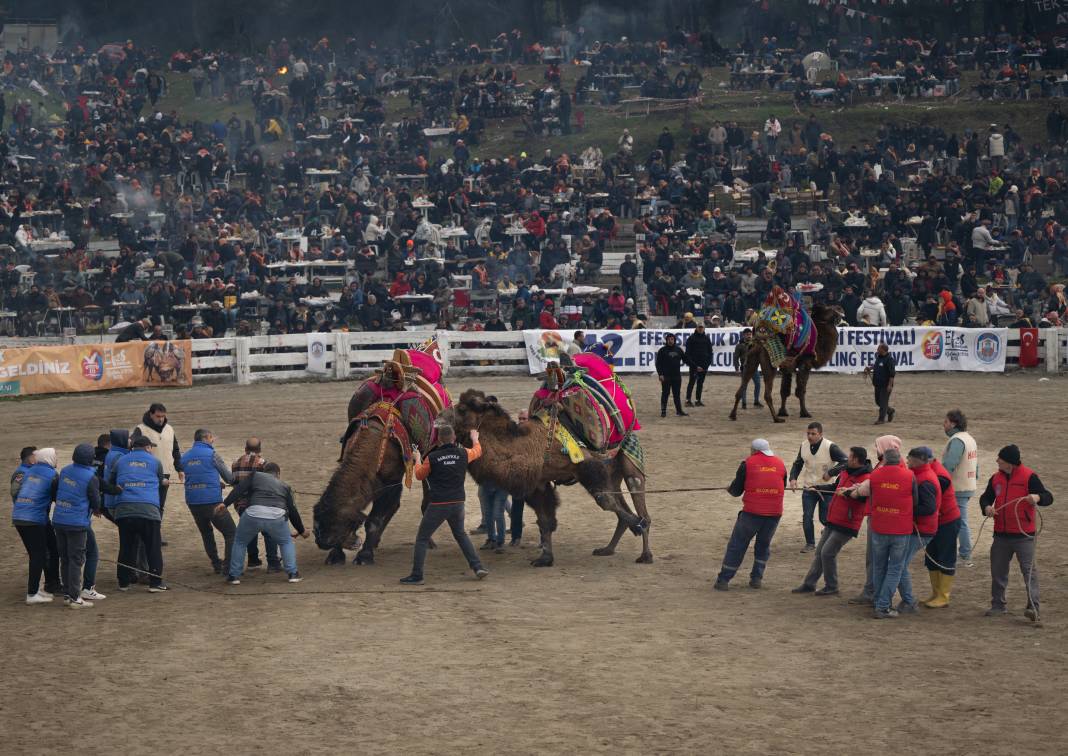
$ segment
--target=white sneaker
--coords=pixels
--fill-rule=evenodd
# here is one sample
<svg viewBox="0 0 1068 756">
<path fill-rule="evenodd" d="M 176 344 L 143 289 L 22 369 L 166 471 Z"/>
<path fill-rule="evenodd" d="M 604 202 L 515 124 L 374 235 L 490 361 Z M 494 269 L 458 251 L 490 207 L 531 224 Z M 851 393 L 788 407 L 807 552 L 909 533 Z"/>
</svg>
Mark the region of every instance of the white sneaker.
<svg viewBox="0 0 1068 756">
<path fill-rule="evenodd" d="M 30 605 L 37 604 L 50 603 L 54 600 L 51 594 L 47 594 L 42 591 L 38 591 L 38 593 L 26 596 L 26 604 Z"/>
<path fill-rule="evenodd" d="M 97 592 L 94 586 L 87 588 L 83 588 L 81 592 L 80 597 L 85 600 L 96 601 L 105 599 L 106 595 Z"/>
<path fill-rule="evenodd" d="M 42 588 L 39 588 L 37 595 L 42 596 L 51 601 L 54 597 L 53 593 L 47 591 Z"/>
<path fill-rule="evenodd" d="M 72 600 L 67 602 L 68 607 L 72 609 L 76 609 L 89 608 L 93 607 L 93 602 L 85 600 L 79 597 L 76 601 Z"/>
</svg>

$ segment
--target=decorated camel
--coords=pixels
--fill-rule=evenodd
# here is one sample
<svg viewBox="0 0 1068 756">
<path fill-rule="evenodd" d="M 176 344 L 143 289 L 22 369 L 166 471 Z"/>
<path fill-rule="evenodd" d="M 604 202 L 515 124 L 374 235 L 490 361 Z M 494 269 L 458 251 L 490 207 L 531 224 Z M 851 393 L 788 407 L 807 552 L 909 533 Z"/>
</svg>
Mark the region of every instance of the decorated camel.
<svg viewBox="0 0 1068 756">
<path fill-rule="evenodd" d="M 798 298 L 776 285 L 769 294 L 753 328 L 754 336 L 744 361 L 741 383 L 729 418 L 736 421 L 738 404 L 743 398 L 749 383 L 758 369 L 763 372 L 765 401 L 774 421 L 781 424 L 788 415 L 786 401 L 791 392 L 791 383 L 796 374 L 796 395 L 800 404 L 800 417 L 805 418 L 811 417 L 805 402 L 809 376 L 812 370 L 827 365 L 837 348 L 839 314 L 834 308 L 818 305 L 813 306 L 811 315 L 805 310 Z M 780 392 L 781 401 L 777 414 L 772 399 L 776 372 L 783 374 Z"/>
<path fill-rule="evenodd" d="M 357 564 L 371 564 L 384 531 L 399 507 L 403 488 L 412 484 L 412 446 L 416 445 L 425 451 L 431 446 L 435 418 L 451 401 L 441 381 L 441 368 L 436 345 L 432 343 L 417 350 L 397 350 L 376 374 L 357 388 L 348 405 L 348 428 L 343 438 L 340 464 L 314 508 L 314 532 L 316 545 L 329 552 L 327 564 L 336 564 L 345 562 L 344 547 L 354 545 L 359 527 L 364 526 L 364 541 L 353 562 Z M 424 507 L 426 503 L 426 489 L 424 484 Z"/>
<path fill-rule="evenodd" d="M 483 452 L 481 458 L 471 463 L 469 470 L 478 483 L 494 483 L 513 495 L 522 497 L 536 514 L 541 540 L 541 554 L 531 562 L 533 566 L 551 566 L 554 560 L 552 536 L 557 527 L 558 485 L 581 484 L 602 509 L 616 514 L 617 523 L 609 544 L 592 552 L 598 556 L 612 555 L 626 529 L 642 537 L 642 551 L 636 562 L 650 564 L 653 560 L 649 539 L 650 518 L 645 501 L 646 482 L 642 449 L 634 432 L 639 427 L 624 386 L 612 374 L 611 366 L 595 355 L 576 355 L 574 364 L 550 365 L 545 384 L 532 398 L 530 419 L 520 423 L 514 422 L 505 409 L 478 390 L 466 390 L 452 408 L 443 411 L 441 419 L 455 426 L 459 440 L 467 443 L 471 430 L 478 429 Z M 621 488 L 625 485 L 634 504 L 631 510 Z"/>
</svg>

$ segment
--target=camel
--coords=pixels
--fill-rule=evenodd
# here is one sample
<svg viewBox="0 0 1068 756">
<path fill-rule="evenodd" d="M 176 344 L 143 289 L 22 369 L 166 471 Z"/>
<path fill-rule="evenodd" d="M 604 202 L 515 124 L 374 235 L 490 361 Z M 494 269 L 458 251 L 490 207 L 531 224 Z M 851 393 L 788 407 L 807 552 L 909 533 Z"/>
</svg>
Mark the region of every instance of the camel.
<svg viewBox="0 0 1068 756">
<path fill-rule="evenodd" d="M 369 565 L 375 562 L 375 553 L 385 529 L 399 508 L 408 469 L 402 444 L 396 433 L 387 435 L 385 415 L 373 411 L 382 406 L 370 383 L 385 381 L 387 385 L 407 385 L 404 372 L 412 363 L 398 350 L 375 379 L 361 384 L 350 399 L 347 410 L 348 429 L 342 441 L 342 454 L 339 465 L 313 510 L 313 531 L 317 547 L 329 551 L 326 564 L 343 564 L 346 558 L 342 548 L 355 546 L 357 529 L 364 527 L 364 541 L 352 562 L 358 565 Z M 419 415 L 421 411 L 436 413 L 437 409 L 415 399 L 404 398 L 391 404 L 400 414 L 395 419 L 397 433 L 405 433 L 414 445 L 424 436 L 429 437 L 434 414 Z M 423 508 L 427 505 L 427 487 L 423 484 Z M 416 433 L 415 421 L 419 422 L 424 433 Z M 352 422 L 361 418 L 367 418 L 363 424 Z"/>
<path fill-rule="evenodd" d="M 347 444 L 342 461 L 314 508 L 313 531 L 317 547 L 329 551 L 326 564 L 343 564 L 346 558 L 342 547 L 354 544 L 356 530 L 364 526 L 364 541 L 353 561 L 357 565 L 374 565 L 374 553 L 388 524 L 399 508 L 404 485 L 405 465 L 399 441 L 387 438 L 383 451 L 384 424 L 371 421 L 364 430 Z M 350 402 L 350 420 L 360 413 L 353 414 Z M 426 504 L 426 490 L 424 485 L 424 508 Z M 371 505 L 370 512 L 365 511 L 369 501 Z"/>
<path fill-rule="evenodd" d="M 838 338 L 837 325 L 839 314 L 835 308 L 816 304 L 812 309 L 811 316 L 817 333 L 814 353 L 797 356 L 788 356 L 777 368 L 773 365 L 766 346 L 767 339 L 774 336 L 764 325 L 757 325 L 754 329 L 754 338 L 745 358 L 741 384 L 736 393 L 734 405 L 729 417 L 732 421 L 737 419 L 737 408 L 744 396 L 749 383 L 758 369 L 763 372 L 765 403 L 771 413 L 774 422 L 783 423 L 788 415 L 785 404 L 791 392 L 792 379 L 796 373 L 796 395 L 800 404 L 800 416 L 805 419 L 811 417 L 805 402 L 808 381 L 811 371 L 828 364 L 837 347 Z M 782 372 L 782 384 L 780 390 L 780 404 L 777 414 L 772 399 L 776 372 Z"/>
<path fill-rule="evenodd" d="M 478 429 L 483 452 L 481 458 L 471 463 L 468 469 L 475 481 L 494 483 L 516 496 L 521 496 L 536 514 L 541 538 L 541 554 L 530 562 L 536 567 L 551 567 L 554 561 L 552 535 L 557 526 L 556 508 L 560 505 L 556 486 L 579 482 L 603 510 L 614 513 L 618 519 L 609 544 L 592 552 L 596 556 L 608 556 L 614 553 L 624 531 L 628 529 L 642 537 L 642 551 L 636 562 L 651 563 L 653 559 L 649 541 L 650 518 L 645 501 L 645 475 L 622 451 L 611 457 L 588 455 L 583 462 L 575 464 L 556 442 L 549 443 L 547 426 L 538 420 L 528 420 L 518 425 L 498 403 L 488 401 L 482 391 L 470 389 L 463 393 L 456 405 L 443 411 L 438 420 L 455 426 L 458 441 L 469 443 L 471 430 Z M 635 512 L 630 509 L 622 492 L 624 483 L 630 493 Z"/>
</svg>

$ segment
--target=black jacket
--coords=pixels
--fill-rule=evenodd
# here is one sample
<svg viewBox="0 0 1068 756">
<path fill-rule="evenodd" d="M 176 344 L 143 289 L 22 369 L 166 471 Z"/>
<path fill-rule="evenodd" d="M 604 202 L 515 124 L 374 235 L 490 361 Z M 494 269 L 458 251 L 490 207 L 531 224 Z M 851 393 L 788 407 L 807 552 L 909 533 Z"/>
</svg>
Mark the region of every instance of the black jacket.
<svg viewBox="0 0 1068 756">
<path fill-rule="evenodd" d="M 693 368 L 693 366 L 683 350 L 677 344 L 672 346 L 666 345 L 660 348 L 657 353 L 655 363 L 656 372 L 661 376 L 668 378 L 679 378 L 681 375 L 681 366 L 685 364 Z"/>
<path fill-rule="evenodd" d="M 703 334 L 694 332 L 688 337 L 685 348 L 685 354 L 691 367 L 708 368 L 712 360 L 712 343 L 708 333 Z"/>
</svg>

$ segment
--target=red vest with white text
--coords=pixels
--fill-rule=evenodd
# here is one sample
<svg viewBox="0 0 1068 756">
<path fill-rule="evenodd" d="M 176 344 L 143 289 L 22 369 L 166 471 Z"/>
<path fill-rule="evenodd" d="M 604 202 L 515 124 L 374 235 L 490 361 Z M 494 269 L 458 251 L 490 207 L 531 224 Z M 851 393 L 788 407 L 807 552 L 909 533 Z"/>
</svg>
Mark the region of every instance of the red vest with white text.
<svg viewBox="0 0 1068 756">
<path fill-rule="evenodd" d="M 777 457 L 758 452 L 749 456 L 746 461 L 746 472 L 744 492 L 742 496 L 743 511 L 756 515 L 767 516 L 781 516 L 783 512 L 783 501 L 785 489 L 784 478 L 786 471 L 785 463 Z"/>
<path fill-rule="evenodd" d="M 828 522 L 848 529 L 855 532 L 859 531 L 866 513 L 867 503 L 841 495 L 838 491 L 860 483 L 869 478 L 872 473 L 862 472 L 853 477 L 846 469 L 839 474 L 836 484 L 836 491 L 830 503 L 827 518 Z"/>
<path fill-rule="evenodd" d="M 874 532 L 884 535 L 909 535 L 913 533 L 913 492 L 914 475 L 903 465 L 898 465 L 885 465 L 874 470 L 869 479 L 870 493 L 870 513 L 869 526 Z"/>
<path fill-rule="evenodd" d="M 952 476 L 938 459 L 931 461 L 931 467 L 939 478 L 944 478 L 950 481 L 948 486 L 941 494 L 938 511 L 938 527 L 960 519 L 961 514 L 956 498 L 955 488 L 952 483 Z"/>
<path fill-rule="evenodd" d="M 929 463 L 912 470 L 918 487 L 925 482 L 933 486 L 937 501 L 941 499 L 941 486 L 936 473 Z M 921 535 L 932 536 L 937 532 L 939 517 L 938 511 L 940 507 L 936 506 L 935 512 L 929 515 L 916 516 L 916 527 Z"/>
</svg>

